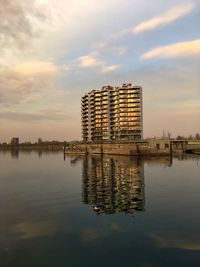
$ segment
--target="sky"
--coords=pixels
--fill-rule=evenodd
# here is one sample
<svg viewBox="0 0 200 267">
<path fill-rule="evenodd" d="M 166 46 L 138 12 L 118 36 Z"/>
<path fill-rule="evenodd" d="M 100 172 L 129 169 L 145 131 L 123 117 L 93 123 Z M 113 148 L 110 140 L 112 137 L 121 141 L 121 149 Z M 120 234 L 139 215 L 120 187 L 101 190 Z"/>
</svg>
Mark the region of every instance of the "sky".
<svg viewBox="0 0 200 267">
<path fill-rule="evenodd" d="M 39 137 L 45 140 L 81 140 L 81 96 L 91 90 L 98 89 L 105 85 L 119 86 L 123 83 L 130 83 L 143 86 L 144 137 L 162 136 L 164 130 L 173 136 L 194 134 L 200 131 L 200 0 L 170 0 L 166 1 L 154 0 L 47 0 L 0 0 L 0 142 L 9 141 L 12 137 L 17 136 L 23 141 L 37 141 Z"/>
</svg>

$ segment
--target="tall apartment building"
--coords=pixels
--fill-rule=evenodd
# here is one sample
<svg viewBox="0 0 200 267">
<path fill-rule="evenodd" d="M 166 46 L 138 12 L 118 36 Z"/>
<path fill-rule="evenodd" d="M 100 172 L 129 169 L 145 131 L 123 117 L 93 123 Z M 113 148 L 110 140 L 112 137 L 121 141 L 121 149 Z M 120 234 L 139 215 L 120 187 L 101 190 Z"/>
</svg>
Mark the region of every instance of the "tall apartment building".
<svg viewBox="0 0 200 267">
<path fill-rule="evenodd" d="M 82 98 L 82 133 L 83 141 L 98 141 L 121 140 L 134 140 L 141 139 L 143 135 L 143 127 L 142 104 L 142 87 L 130 84 L 124 84 L 120 87 L 105 86 L 100 90 L 94 90 L 86 94 Z"/>
</svg>

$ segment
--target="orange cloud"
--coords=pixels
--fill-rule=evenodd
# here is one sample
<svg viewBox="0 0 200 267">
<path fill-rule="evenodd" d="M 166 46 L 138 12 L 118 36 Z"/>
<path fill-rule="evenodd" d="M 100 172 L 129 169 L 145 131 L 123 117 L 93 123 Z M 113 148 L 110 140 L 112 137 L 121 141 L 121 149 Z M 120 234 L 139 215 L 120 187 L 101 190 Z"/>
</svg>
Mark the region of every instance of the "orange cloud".
<svg viewBox="0 0 200 267">
<path fill-rule="evenodd" d="M 95 55 L 91 54 L 87 55 L 85 55 L 80 57 L 79 60 L 79 66 L 85 68 L 95 67 L 101 65 L 102 65 L 102 61 L 99 60 Z"/>
<path fill-rule="evenodd" d="M 90 53 L 92 54 L 85 55 L 81 57 L 78 59 L 79 63 L 79 67 L 84 68 L 100 67 L 102 73 L 106 73 L 111 72 L 119 68 L 119 65 L 111 65 L 107 66 L 105 61 L 102 60 L 97 57 L 95 53 Z M 121 52 L 120 50 L 119 52 Z"/>
<path fill-rule="evenodd" d="M 194 40 L 185 42 L 176 43 L 171 45 L 155 48 L 144 53 L 142 56 L 143 59 L 147 59 L 151 58 L 160 57 L 168 58 L 173 57 L 183 57 L 187 56 L 200 55 L 200 39 L 196 39 L 198 40 Z"/>
<path fill-rule="evenodd" d="M 119 65 L 115 64 L 116 65 L 104 66 L 102 68 L 102 73 L 106 73 L 114 71 L 119 68 Z"/>
<path fill-rule="evenodd" d="M 56 74 L 58 71 L 58 67 L 52 62 L 34 61 L 32 62 L 27 62 L 19 64 L 15 66 L 14 66 L 13 70 L 17 73 L 21 75 L 29 76 L 30 75 L 47 75 Z"/>
</svg>

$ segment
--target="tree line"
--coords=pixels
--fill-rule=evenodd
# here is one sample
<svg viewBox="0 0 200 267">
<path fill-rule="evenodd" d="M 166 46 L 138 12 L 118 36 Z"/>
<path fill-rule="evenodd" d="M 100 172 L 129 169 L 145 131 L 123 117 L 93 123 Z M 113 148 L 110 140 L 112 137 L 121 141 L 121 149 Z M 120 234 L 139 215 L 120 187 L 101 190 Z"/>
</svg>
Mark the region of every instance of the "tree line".
<svg viewBox="0 0 200 267">
<path fill-rule="evenodd" d="M 188 136 L 179 135 L 175 138 L 178 140 L 188 139 L 191 140 L 200 140 L 200 134 L 198 133 L 194 134 L 196 135 L 192 135 L 192 134 Z"/>
</svg>

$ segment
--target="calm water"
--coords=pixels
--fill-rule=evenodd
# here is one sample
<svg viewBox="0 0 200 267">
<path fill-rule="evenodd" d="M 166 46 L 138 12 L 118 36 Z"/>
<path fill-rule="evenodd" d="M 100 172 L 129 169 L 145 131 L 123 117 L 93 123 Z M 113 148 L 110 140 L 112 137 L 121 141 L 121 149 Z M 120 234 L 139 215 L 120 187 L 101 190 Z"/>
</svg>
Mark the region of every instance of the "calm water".
<svg viewBox="0 0 200 267">
<path fill-rule="evenodd" d="M 56 267 L 64 266 L 68 267 L 85 266 L 137 266 L 141 267 L 200 266 L 200 157 L 189 157 L 182 159 L 174 158 L 171 165 L 169 158 L 149 159 L 139 161 L 126 157 L 78 157 L 72 156 L 63 161 L 63 153 L 32 152 L 28 153 L 13 151 L 11 152 L 0 152 L 0 267 Z M 95 204 L 101 208 L 99 214 L 93 211 Z"/>
</svg>

